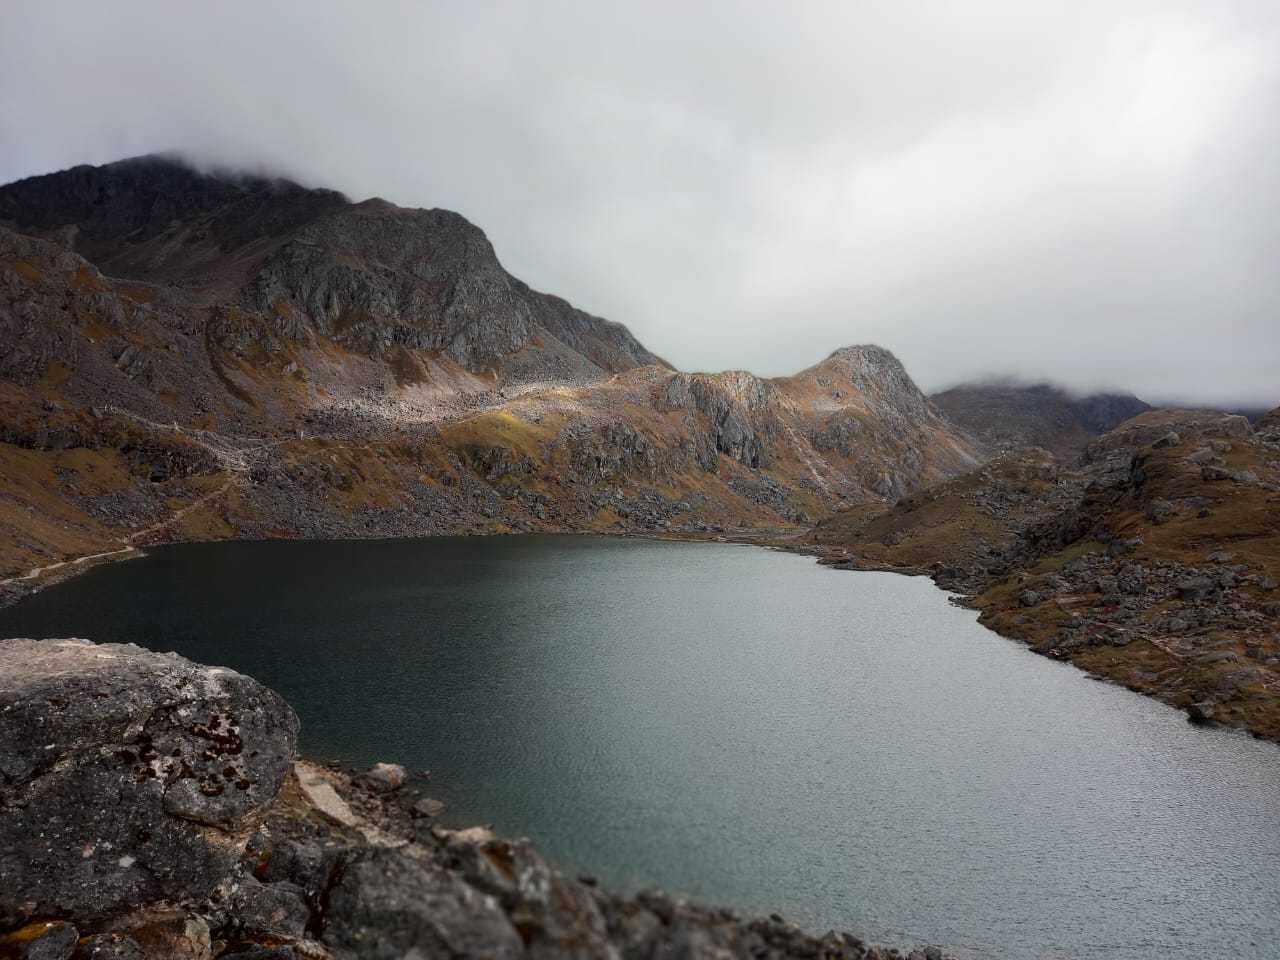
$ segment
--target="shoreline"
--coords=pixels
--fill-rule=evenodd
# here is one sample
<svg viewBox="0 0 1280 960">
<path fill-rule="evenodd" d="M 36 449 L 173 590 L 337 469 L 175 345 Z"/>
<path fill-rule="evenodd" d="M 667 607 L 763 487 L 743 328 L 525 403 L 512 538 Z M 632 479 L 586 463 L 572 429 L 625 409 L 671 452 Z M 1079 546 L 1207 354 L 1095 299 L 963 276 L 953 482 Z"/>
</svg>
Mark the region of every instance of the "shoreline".
<svg viewBox="0 0 1280 960">
<path fill-rule="evenodd" d="M 818 565 L 841 571 L 890 573 L 913 577 L 926 577 L 956 605 L 979 612 L 978 623 L 991 632 L 1048 659 L 1070 665 L 1089 678 L 1153 699 L 1184 713 L 1189 723 L 1235 729 L 1259 740 L 1280 744 L 1280 740 L 1239 724 L 1221 723 L 1198 712 L 1198 704 L 1188 705 L 1176 702 L 1161 689 L 1145 689 L 1074 662 L 1069 655 L 1057 653 L 1056 648 L 1045 649 L 1027 638 L 1001 629 L 989 622 L 989 612 L 977 599 L 982 595 L 955 591 L 941 586 L 931 571 L 923 567 L 862 562 L 847 549 L 788 539 L 776 529 L 767 532 L 745 529 L 709 535 L 698 533 L 610 532 L 575 530 L 511 531 L 438 535 L 444 537 L 594 536 L 613 539 L 736 544 L 771 549 L 813 558 Z M 202 543 L 248 543 L 285 541 L 308 542 L 348 542 L 372 540 L 423 540 L 427 537 L 328 538 L 229 538 L 213 540 L 171 540 L 141 546 L 128 545 L 120 549 L 52 564 L 26 575 L 0 581 L 0 610 L 16 605 L 26 598 L 104 564 L 146 556 L 146 547 Z"/>
</svg>

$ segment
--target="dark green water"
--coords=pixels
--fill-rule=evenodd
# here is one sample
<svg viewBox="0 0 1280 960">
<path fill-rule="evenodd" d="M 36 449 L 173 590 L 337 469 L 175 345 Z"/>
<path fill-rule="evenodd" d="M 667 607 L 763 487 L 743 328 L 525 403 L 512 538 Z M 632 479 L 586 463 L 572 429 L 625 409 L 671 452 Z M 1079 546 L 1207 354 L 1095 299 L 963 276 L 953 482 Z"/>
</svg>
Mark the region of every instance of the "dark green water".
<svg viewBox="0 0 1280 960">
<path fill-rule="evenodd" d="M 103 567 L 0 613 L 0 636 L 72 636 L 137 643 L 245 671 L 284 693 L 303 719 L 303 750 L 317 756 L 428 767 L 456 814 L 535 838 L 549 856 L 620 887 L 659 885 L 747 909 L 774 910 L 820 929 L 846 927 L 892 943 L 942 942 L 965 955 L 1017 958 L 1280 957 L 1280 750 L 1238 734 L 1193 728 L 1175 711 L 1029 653 L 982 628 L 924 579 L 827 571 L 807 558 L 730 545 L 533 537 L 399 541 L 202 544 L 156 549 L 146 558 Z"/>
</svg>

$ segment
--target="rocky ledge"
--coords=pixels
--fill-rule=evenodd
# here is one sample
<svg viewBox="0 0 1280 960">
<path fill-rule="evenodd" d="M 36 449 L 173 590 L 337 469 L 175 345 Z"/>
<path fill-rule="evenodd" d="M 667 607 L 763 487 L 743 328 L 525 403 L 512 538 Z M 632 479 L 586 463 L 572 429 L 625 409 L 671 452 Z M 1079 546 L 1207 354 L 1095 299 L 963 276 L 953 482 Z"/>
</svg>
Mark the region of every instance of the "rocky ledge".
<svg viewBox="0 0 1280 960">
<path fill-rule="evenodd" d="M 166 960 L 342 958 L 784 958 L 897 958 L 899 951 L 869 946 L 850 934 L 811 935 L 781 918 L 747 919 L 730 910 L 697 906 L 655 891 L 628 897 L 606 893 L 589 877 L 567 878 L 546 863 L 527 840 L 504 840 L 484 828 L 446 829 L 437 819 L 443 807 L 424 794 L 425 781 L 387 763 L 356 776 L 294 758 L 298 720 L 284 700 L 250 677 L 133 646 L 73 640 L 0 639 L 0 958 Z M 911 960 L 940 960 L 942 951 L 931 946 L 910 951 Z"/>
</svg>

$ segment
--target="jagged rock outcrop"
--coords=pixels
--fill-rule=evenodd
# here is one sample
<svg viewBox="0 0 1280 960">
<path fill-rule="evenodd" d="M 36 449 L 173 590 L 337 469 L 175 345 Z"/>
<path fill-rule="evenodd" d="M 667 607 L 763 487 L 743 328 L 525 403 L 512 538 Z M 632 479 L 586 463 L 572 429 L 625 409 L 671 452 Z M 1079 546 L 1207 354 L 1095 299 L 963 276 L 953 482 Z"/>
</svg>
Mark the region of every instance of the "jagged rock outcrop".
<svg viewBox="0 0 1280 960">
<path fill-rule="evenodd" d="M 162 901 L 202 898 L 212 893 L 235 869 L 256 818 L 276 796 L 294 752 L 298 721 L 284 700 L 254 680 L 227 669 L 199 666 L 175 655 L 155 654 L 133 645 L 93 645 L 84 640 L 0 640 L 0 860 L 0 926 L 8 927 L 32 918 L 92 921 Z"/>
<path fill-rule="evenodd" d="M 501 840 L 485 828 L 447 829 L 435 819 L 443 807 L 422 794 L 424 782 L 389 764 L 359 775 L 298 761 L 288 776 L 297 722 L 284 702 L 247 676 L 130 646 L 71 640 L 0 640 L 0 879 L 0 956 L 65 960 L 79 957 L 121 960 L 389 960 L 402 957 L 599 958 L 686 956 L 752 959 L 760 957 L 883 960 L 901 955 L 869 946 L 850 934 L 816 937 L 777 917 L 747 920 L 731 910 L 706 908 L 654 891 L 626 897 L 607 893 L 591 878 L 568 878 L 546 862 L 528 840 Z M 911 953 L 912 960 L 942 957 L 937 947 Z"/>
<path fill-rule="evenodd" d="M 660 395 L 660 408 L 686 410 L 701 413 L 710 420 L 710 434 L 715 450 L 749 467 L 767 466 L 767 445 L 779 435 L 776 412 L 777 390 L 772 384 L 744 371 L 732 371 L 719 374 L 676 374 L 667 381 Z M 715 463 L 703 458 L 704 469 L 712 469 Z"/>
</svg>

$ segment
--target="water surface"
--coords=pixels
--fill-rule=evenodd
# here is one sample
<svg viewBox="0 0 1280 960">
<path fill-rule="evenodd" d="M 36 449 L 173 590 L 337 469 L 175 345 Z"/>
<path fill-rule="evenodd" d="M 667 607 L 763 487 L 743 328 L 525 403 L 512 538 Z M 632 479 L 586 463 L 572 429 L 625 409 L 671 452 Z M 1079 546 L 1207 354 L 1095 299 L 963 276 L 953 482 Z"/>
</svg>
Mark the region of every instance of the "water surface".
<svg viewBox="0 0 1280 960">
<path fill-rule="evenodd" d="M 303 719 L 303 750 L 316 756 L 428 768 L 454 815 L 533 837 L 548 856 L 621 888 L 658 885 L 746 909 L 779 911 L 814 928 L 846 928 L 891 943 L 941 942 L 966 955 L 1018 958 L 1280 957 L 1280 751 L 1233 732 L 1193 728 L 1167 706 L 1094 681 L 990 633 L 924 579 L 830 571 L 798 556 L 726 544 L 688 544 L 566 537 L 195 544 L 155 549 L 145 558 L 102 567 L 0 613 L 0 636 L 73 636 L 133 642 L 246 671 L 284 693 Z"/>
</svg>

